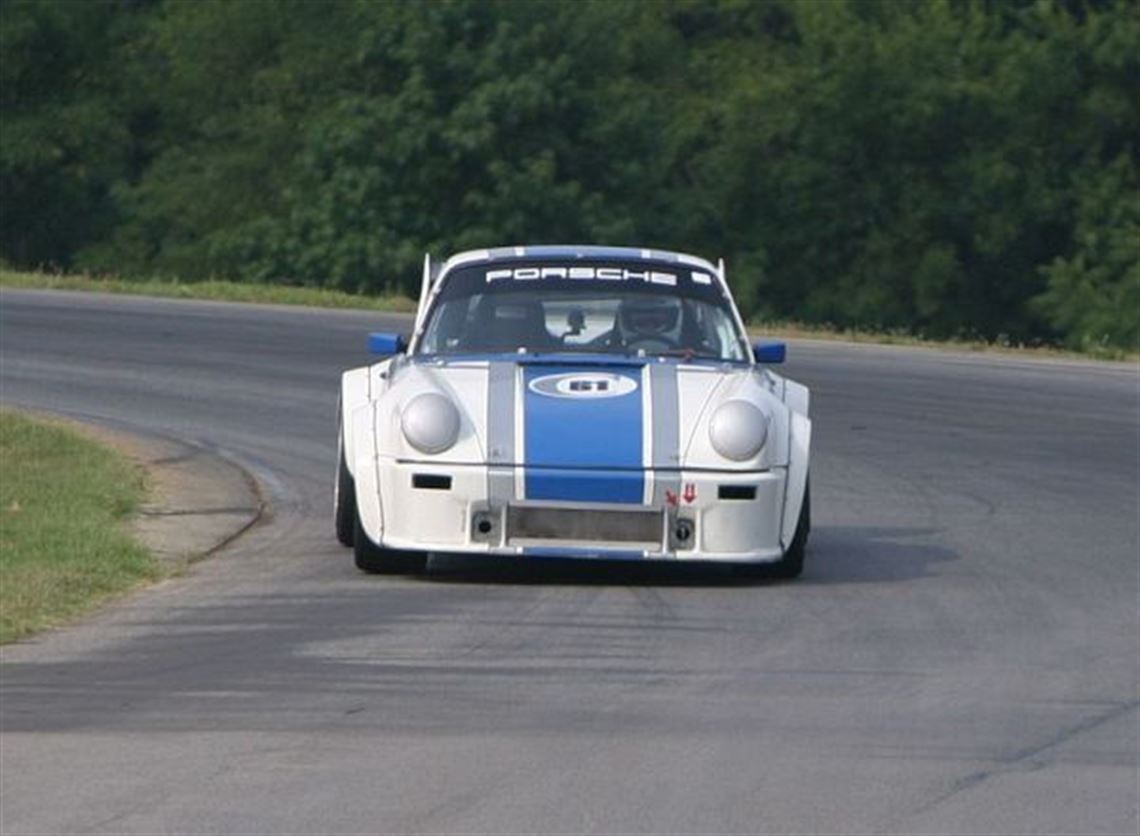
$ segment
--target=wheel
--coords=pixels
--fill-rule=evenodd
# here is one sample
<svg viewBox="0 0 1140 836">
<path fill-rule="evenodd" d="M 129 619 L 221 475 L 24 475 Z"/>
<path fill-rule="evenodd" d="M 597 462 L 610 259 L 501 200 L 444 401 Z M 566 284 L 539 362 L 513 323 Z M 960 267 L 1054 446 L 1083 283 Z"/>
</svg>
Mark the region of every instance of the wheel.
<svg viewBox="0 0 1140 836">
<path fill-rule="evenodd" d="M 363 529 L 358 514 L 354 514 L 353 544 L 355 563 L 358 569 L 369 574 L 415 574 L 424 571 L 427 561 L 427 554 L 423 552 L 407 551 L 383 548 L 374 544 Z"/>
<path fill-rule="evenodd" d="M 346 547 L 352 547 L 354 543 L 356 510 L 355 487 L 354 480 L 347 467 L 343 442 L 343 430 L 341 427 L 338 431 L 338 460 L 334 491 L 334 521 L 337 540 Z"/>
<path fill-rule="evenodd" d="M 776 563 L 739 564 L 734 567 L 734 574 L 740 577 L 749 579 L 764 578 L 795 579 L 802 574 L 806 553 L 806 544 L 810 530 L 810 480 L 805 486 L 804 498 L 793 539 L 783 557 Z"/>
<path fill-rule="evenodd" d="M 811 525 L 810 480 L 805 485 L 804 496 L 795 534 L 791 543 L 783 558 L 772 567 L 774 577 L 789 579 L 797 578 L 802 574 L 806 553 L 806 545 Z"/>
</svg>

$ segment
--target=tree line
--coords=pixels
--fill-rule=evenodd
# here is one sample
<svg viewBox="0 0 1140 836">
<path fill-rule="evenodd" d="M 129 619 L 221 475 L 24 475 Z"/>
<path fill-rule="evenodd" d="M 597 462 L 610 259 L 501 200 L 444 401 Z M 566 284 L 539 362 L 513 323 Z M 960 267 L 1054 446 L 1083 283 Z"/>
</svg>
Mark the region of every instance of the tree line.
<svg viewBox="0 0 1140 836">
<path fill-rule="evenodd" d="M 678 249 L 728 259 L 731 283 L 746 315 L 964 337 L 1135 349 L 1140 338 L 1140 8 L 1134 0 L 448 0 L 409 2 L 278 0 L 6 0 L 0 9 L 0 258 L 15 267 L 317 285 L 358 292 L 415 292 L 422 253 L 517 243 L 592 242 Z"/>
</svg>

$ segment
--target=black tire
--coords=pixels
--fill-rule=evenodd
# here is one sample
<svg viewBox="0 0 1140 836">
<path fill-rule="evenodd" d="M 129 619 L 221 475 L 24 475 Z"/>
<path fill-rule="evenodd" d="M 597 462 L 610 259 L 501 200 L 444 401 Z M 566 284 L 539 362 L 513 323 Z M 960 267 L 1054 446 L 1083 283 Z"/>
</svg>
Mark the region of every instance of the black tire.
<svg viewBox="0 0 1140 836">
<path fill-rule="evenodd" d="M 338 447 L 339 451 L 336 478 L 336 489 L 334 497 L 334 517 L 336 537 L 343 546 L 353 547 L 355 539 L 355 521 L 357 516 L 354 480 L 347 467 L 343 443 L 343 429 L 339 427 Z"/>
<path fill-rule="evenodd" d="M 772 567 L 774 577 L 785 579 L 791 579 L 798 578 L 802 573 L 804 566 L 806 554 L 806 545 L 811 526 L 810 480 L 805 483 L 804 496 L 795 534 L 791 543 L 783 558 Z"/>
<path fill-rule="evenodd" d="M 775 563 L 739 564 L 734 567 L 734 573 L 739 577 L 751 579 L 763 578 L 780 579 L 796 579 L 802 574 L 806 555 L 806 545 L 811 525 L 810 494 L 810 480 L 805 485 L 804 498 L 793 539 L 783 557 Z"/>
<path fill-rule="evenodd" d="M 425 571 L 428 555 L 423 552 L 389 549 L 378 546 L 371 541 L 361 525 L 358 514 L 354 514 L 354 546 L 353 544 L 355 563 L 358 569 L 368 574 L 417 574 Z"/>
</svg>

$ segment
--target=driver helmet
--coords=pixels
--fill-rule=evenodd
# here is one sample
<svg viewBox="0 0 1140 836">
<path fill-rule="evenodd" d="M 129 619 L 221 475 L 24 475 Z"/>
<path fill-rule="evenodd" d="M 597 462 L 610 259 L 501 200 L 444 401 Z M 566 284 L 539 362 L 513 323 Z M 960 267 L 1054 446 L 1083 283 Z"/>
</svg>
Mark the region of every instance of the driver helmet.
<svg viewBox="0 0 1140 836">
<path fill-rule="evenodd" d="M 682 305 L 679 299 L 668 297 L 657 297 L 645 296 L 624 299 L 619 309 L 617 319 L 617 331 L 623 342 L 650 339 L 664 340 L 675 344 L 679 343 L 682 326 Z"/>
</svg>

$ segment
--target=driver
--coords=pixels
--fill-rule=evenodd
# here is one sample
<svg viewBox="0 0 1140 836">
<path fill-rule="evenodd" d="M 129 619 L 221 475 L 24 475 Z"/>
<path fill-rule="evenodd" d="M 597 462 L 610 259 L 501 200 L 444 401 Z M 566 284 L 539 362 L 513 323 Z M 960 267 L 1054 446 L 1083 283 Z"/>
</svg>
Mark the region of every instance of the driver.
<svg viewBox="0 0 1140 836">
<path fill-rule="evenodd" d="M 625 299 L 618 310 L 615 327 L 616 335 L 621 345 L 649 350 L 660 350 L 679 347 L 681 341 L 682 319 L 682 304 L 679 299 L 667 297 L 636 297 Z"/>
</svg>

